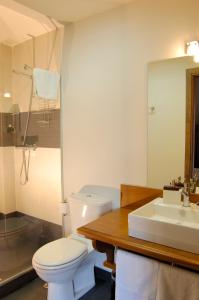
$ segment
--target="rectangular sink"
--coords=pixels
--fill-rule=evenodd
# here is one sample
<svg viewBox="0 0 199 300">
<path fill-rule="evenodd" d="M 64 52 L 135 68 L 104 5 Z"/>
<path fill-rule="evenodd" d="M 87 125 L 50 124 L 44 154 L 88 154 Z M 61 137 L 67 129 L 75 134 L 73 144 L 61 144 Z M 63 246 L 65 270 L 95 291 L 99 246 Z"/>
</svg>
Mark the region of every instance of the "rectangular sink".
<svg viewBox="0 0 199 300">
<path fill-rule="evenodd" d="M 176 205 L 164 204 L 162 198 L 158 198 L 132 212 L 128 216 L 128 224 L 129 236 L 139 238 L 148 241 L 187 251 L 194 253 L 199 254 L 199 209 L 197 205 L 193 204 L 189 207 L 186 208 L 180 205 Z"/>
</svg>

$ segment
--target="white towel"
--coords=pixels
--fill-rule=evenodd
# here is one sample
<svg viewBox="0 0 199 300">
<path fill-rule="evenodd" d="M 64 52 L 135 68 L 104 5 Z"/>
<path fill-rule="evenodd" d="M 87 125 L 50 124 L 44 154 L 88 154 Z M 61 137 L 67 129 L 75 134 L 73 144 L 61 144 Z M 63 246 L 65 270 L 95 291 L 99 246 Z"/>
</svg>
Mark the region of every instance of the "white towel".
<svg viewBox="0 0 199 300">
<path fill-rule="evenodd" d="M 116 259 L 116 300 L 155 300 L 157 287 L 157 276 L 159 265 L 157 261 L 153 260 L 118 249 Z"/>
<path fill-rule="evenodd" d="M 199 274 L 176 267 L 171 266 L 163 263 L 122 250 L 118 250 L 116 258 L 116 300 L 199 300 Z"/>
<path fill-rule="evenodd" d="M 34 68 L 33 72 L 33 76 L 34 88 L 36 95 L 41 98 L 51 100 L 56 100 L 58 96 L 59 86 L 60 78 L 60 74 L 46 70 L 37 68 Z"/>
</svg>

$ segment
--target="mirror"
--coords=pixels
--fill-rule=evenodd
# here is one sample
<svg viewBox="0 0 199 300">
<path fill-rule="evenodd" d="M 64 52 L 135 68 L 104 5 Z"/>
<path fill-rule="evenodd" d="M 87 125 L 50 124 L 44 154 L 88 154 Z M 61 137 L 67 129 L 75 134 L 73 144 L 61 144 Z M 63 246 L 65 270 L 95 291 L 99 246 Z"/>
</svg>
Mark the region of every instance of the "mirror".
<svg viewBox="0 0 199 300">
<path fill-rule="evenodd" d="M 187 78 L 186 83 L 187 96 L 186 107 L 186 130 L 185 153 L 185 178 L 192 178 L 195 174 L 197 179 L 198 175 L 199 165 L 199 146 L 198 142 L 199 138 L 199 68 L 193 68 L 186 71 Z"/>
<path fill-rule="evenodd" d="M 148 161 L 148 168 L 147 185 L 154 187 L 161 188 L 166 184 L 170 183 L 172 179 L 174 179 L 180 176 L 184 179 L 185 169 L 185 148 L 186 126 L 186 95 L 187 87 L 186 70 L 191 69 L 198 68 L 199 64 L 194 62 L 192 57 L 185 56 L 187 57 L 183 57 L 148 63 L 148 151 L 147 155 Z"/>
</svg>

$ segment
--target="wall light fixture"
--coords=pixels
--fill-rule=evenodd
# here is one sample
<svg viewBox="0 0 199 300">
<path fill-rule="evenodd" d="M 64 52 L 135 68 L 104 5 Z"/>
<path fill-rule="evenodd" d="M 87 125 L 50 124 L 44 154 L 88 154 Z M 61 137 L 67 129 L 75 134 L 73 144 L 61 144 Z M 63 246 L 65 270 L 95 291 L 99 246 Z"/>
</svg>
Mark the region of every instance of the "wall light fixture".
<svg viewBox="0 0 199 300">
<path fill-rule="evenodd" d="M 4 98 L 11 98 L 11 93 L 9 92 L 4 92 L 3 95 Z"/>
<path fill-rule="evenodd" d="M 187 42 L 186 45 L 186 52 L 188 56 L 192 56 L 194 57 L 194 61 L 198 63 L 199 61 L 199 41 L 189 41 L 191 42 Z"/>
</svg>

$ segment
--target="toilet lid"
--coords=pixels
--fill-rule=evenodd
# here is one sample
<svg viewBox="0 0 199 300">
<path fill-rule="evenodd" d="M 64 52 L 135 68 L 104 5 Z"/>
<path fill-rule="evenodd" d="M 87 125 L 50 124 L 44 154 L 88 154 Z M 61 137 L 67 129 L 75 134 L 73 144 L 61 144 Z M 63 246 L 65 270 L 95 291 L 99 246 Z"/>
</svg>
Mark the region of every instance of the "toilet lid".
<svg viewBox="0 0 199 300">
<path fill-rule="evenodd" d="M 52 267 L 69 263 L 77 259 L 82 255 L 87 253 L 88 252 L 86 244 L 82 242 L 75 240 L 66 238 L 62 238 L 55 241 L 49 243 L 45 245 L 38 250 L 36 252 L 33 257 L 33 261 L 37 263 L 38 264 L 45 266 Z"/>
</svg>

